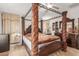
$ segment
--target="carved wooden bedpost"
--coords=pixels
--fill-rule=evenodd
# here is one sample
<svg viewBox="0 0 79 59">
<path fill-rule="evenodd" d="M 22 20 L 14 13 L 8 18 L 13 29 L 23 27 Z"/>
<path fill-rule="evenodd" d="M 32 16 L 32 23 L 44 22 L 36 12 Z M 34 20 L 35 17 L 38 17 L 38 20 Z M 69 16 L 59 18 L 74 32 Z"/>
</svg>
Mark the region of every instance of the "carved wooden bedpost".
<svg viewBox="0 0 79 59">
<path fill-rule="evenodd" d="M 67 31 L 66 33 L 67 23 L 66 21 L 67 17 L 67 11 L 66 11 L 62 13 L 62 38 L 63 46 L 62 46 L 64 51 L 68 50 L 67 49 L 67 45 L 66 41 L 67 37 Z"/>
<path fill-rule="evenodd" d="M 72 27 L 74 33 L 74 20 L 76 19 L 72 19 Z"/>
<path fill-rule="evenodd" d="M 33 3 L 32 6 L 32 48 L 31 52 L 32 56 L 37 56 L 38 54 L 38 3 Z"/>
</svg>

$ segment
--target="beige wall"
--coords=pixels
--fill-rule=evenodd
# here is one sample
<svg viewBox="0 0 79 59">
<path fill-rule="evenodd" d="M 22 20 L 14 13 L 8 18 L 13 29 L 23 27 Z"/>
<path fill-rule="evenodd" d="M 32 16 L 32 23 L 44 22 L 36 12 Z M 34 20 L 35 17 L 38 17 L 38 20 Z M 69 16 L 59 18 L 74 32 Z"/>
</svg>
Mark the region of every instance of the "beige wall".
<svg viewBox="0 0 79 59">
<path fill-rule="evenodd" d="M 78 23 L 79 13 L 79 6 L 77 6 L 68 10 L 68 17 L 74 19 L 75 19 L 75 26 L 78 27 Z"/>
</svg>

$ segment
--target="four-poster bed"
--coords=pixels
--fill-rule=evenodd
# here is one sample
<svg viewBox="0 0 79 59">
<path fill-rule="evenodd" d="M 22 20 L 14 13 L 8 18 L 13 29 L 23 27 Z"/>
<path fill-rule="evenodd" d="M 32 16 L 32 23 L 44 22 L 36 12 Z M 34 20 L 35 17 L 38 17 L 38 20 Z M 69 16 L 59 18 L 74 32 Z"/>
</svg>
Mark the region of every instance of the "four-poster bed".
<svg viewBox="0 0 79 59">
<path fill-rule="evenodd" d="M 62 28 L 61 27 L 61 25 L 60 28 L 58 28 L 59 21 L 58 21 L 54 23 L 53 23 L 52 27 L 54 27 L 54 24 L 56 26 L 55 29 L 53 28 L 57 34 L 55 35 L 53 34 L 49 35 L 51 34 L 47 35 L 49 34 L 44 34 L 43 32 L 44 28 L 43 27 L 44 23 L 42 22 L 47 21 L 51 20 L 49 19 L 45 20 L 41 20 L 39 21 L 39 13 L 38 15 L 39 11 L 39 4 L 37 3 L 33 3 L 32 6 L 25 16 L 25 17 L 22 17 L 22 32 L 23 40 L 22 38 L 23 42 L 24 45 L 21 46 L 24 46 L 25 44 L 25 47 L 29 50 L 27 51 L 30 55 L 35 56 L 44 56 L 49 55 L 54 52 L 59 50 L 60 49 L 64 51 L 64 53 L 63 53 L 59 51 L 60 53 L 59 52 L 60 55 L 65 53 L 66 51 L 68 52 L 71 53 L 69 52 L 71 49 L 68 49 L 69 51 L 67 51 L 67 46 L 68 45 L 70 45 L 75 48 L 78 47 L 79 50 L 79 46 L 77 46 L 77 43 L 79 45 L 78 40 L 79 42 L 79 40 L 76 39 L 77 35 L 78 34 L 78 39 L 79 37 L 79 18 L 78 21 L 78 33 L 76 33 L 75 32 L 75 28 L 74 24 L 75 26 L 74 21 L 76 19 L 73 19 L 67 18 L 67 11 L 65 11 L 61 13 L 60 13 L 56 11 L 54 12 L 61 14 L 60 18 L 61 17 L 62 17 L 62 21 L 60 22 L 60 26 L 61 24 L 62 26 Z M 32 20 L 29 20 L 33 22 L 32 23 L 28 25 L 28 22 L 26 22 L 28 26 L 27 25 L 28 28 L 25 28 L 25 24 L 26 25 L 24 20 L 27 15 L 32 9 Z M 68 31 L 67 30 L 67 25 L 68 27 L 67 23 L 69 22 L 72 22 L 72 30 Z M 43 5 L 40 6 L 46 9 L 48 8 L 44 7 L 43 6 Z M 63 29 L 61 31 L 61 32 L 60 34 L 59 29 L 61 29 Z M 51 23 L 55 21 L 52 20 L 54 18 L 51 18 L 52 21 Z M 39 23 L 40 21 L 40 26 L 39 28 Z M 53 8 L 49 9 L 52 11 L 51 9 Z M 67 53 L 66 53 L 67 55 L 69 54 Z M 51 29 L 50 31 L 52 32 Z M 18 48 L 17 50 L 19 51 Z M 26 29 L 26 31 L 24 30 Z M 50 27 L 49 28 L 50 30 Z M 17 39 L 17 36 L 16 37 Z"/>
<path fill-rule="evenodd" d="M 59 49 L 63 49 L 65 52 L 67 48 L 66 37 L 66 22 L 67 12 L 63 12 L 62 15 L 62 25 L 64 25 L 62 28 L 62 42 L 59 36 L 46 35 L 39 32 L 38 23 L 38 16 L 39 18 L 38 13 L 39 12 L 38 9 L 39 4 L 37 3 L 33 3 L 32 6 L 32 29 L 31 33 L 28 33 L 24 35 L 23 40 L 25 45 L 28 45 L 29 49 L 30 48 L 31 54 L 32 56 L 43 55 L 41 56 L 46 55 L 48 55 L 52 53 L 53 52 L 57 51 Z M 31 46 L 31 44 L 32 45 L 32 49 Z M 31 29 L 31 28 L 30 27 L 30 29 Z M 30 47 L 29 47 L 29 46 L 30 46 Z"/>
</svg>

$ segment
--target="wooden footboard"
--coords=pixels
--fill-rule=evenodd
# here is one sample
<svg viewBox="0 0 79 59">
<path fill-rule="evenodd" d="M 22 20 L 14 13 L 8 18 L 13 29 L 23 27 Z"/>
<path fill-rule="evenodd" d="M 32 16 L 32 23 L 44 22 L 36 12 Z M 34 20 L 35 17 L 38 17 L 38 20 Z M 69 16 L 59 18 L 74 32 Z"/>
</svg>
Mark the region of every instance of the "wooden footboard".
<svg viewBox="0 0 79 59">
<path fill-rule="evenodd" d="M 44 44 L 43 46 L 39 48 L 39 56 L 45 56 L 49 55 L 54 52 L 57 51 L 57 50 L 62 48 L 61 41 L 53 41 L 50 43 Z M 30 50 L 24 42 L 23 41 L 23 46 L 24 44 L 29 55 L 30 57 L 31 55 L 31 51 Z"/>
<path fill-rule="evenodd" d="M 57 51 L 57 50 L 62 48 L 61 42 L 60 41 L 56 41 L 54 42 L 53 42 L 47 45 L 41 47 L 39 53 L 40 56 L 46 56 L 56 51 Z"/>
</svg>

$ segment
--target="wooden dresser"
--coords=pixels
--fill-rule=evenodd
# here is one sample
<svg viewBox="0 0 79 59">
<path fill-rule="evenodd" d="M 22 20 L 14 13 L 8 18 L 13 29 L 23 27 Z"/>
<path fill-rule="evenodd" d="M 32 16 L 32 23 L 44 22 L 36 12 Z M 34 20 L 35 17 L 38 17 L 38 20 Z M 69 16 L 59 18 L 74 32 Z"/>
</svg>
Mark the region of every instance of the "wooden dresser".
<svg viewBox="0 0 79 59">
<path fill-rule="evenodd" d="M 79 44 L 78 40 L 79 41 L 78 35 L 79 37 L 79 34 L 77 33 L 69 33 L 68 36 L 67 42 L 68 46 L 70 46 L 74 48 L 78 48 Z"/>
</svg>

